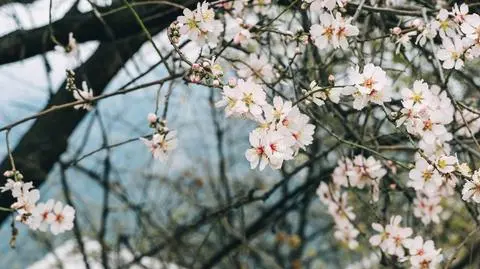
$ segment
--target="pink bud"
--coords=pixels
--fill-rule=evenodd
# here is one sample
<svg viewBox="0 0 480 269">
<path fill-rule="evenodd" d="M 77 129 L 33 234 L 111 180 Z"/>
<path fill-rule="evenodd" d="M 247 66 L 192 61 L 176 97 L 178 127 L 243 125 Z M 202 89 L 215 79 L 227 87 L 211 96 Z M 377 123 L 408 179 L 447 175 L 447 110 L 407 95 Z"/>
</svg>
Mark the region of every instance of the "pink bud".
<svg viewBox="0 0 480 269">
<path fill-rule="evenodd" d="M 156 123 L 158 118 L 157 117 L 154 113 L 149 113 L 147 117 L 149 123 L 153 124 Z"/>
<path fill-rule="evenodd" d="M 228 82 L 228 85 L 233 88 L 234 87 L 237 85 L 237 80 L 234 78 L 230 78 Z"/>
<path fill-rule="evenodd" d="M 190 75 L 190 80 L 194 83 L 198 83 L 200 81 L 200 77 L 197 75 L 194 74 Z"/>
<path fill-rule="evenodd" d="M 245 36 L 240 32 L 238 33 L 234 36 L 234 43 L 237 44 L 241 43 L 245 38 Z"/>
<path fill-rule="evenodd" d="M 335 76 L 331 74 L 328 76 L 328 80 L 330 84 L 334 84 L 335 80 Z"/>
<path fill-rule="evenodd" d="M 402 30 L 400 27 L 395 27 L 391 30 L 393 34 L 397 35 L 401 34 Z"/>
<path fill-rule="evenodd" d="M 201 66 L 199 65 L 201 64 L 195 63 L 192 64 L 192 69 L 200 69 Z"/>
<path fill-rule="evenodd" d="M 6 177 L 12 177 L 14 175 L 13 171 L 9 170 L 5 171 L 3 175 Z"/>
<path fill-rule="evenodd" d="M 422 20 L 420 19 L 415 19 L 412 23 L 413 26 L 418 28 L 423 27 L 423 23 L 424 24 Z"/>
</svg>

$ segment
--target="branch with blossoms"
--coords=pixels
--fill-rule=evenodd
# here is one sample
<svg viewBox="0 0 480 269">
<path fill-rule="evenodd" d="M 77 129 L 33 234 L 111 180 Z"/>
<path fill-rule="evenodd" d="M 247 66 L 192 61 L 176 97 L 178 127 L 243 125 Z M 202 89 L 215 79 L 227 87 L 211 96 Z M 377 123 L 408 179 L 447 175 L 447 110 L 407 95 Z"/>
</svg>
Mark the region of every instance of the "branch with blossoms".
<svg viewBox="0 0 480 269">
<path fill-rule="evenodd" d="M 85 81 L 79 89 L 74 71 L 67 71 L 66 88 L 76 101 L 59 105 L 0 128 L 7 133 L 19 124 L 65 109 L 95 110 L 95 102 L 118 95 L 170 83 L 164 100 L 155 100 L 155 112 L 145 116 L 150 135 L 109 145 L 105 139 L 103 147 L 69 162 L 72 166 L 100 151 L 141 140 L 154 159 L 165 162 L 182 144 L 177 132 L 173 131 L 167 110 L 176 108 L 170 99 L 176 82 L 201 88 L 210 88 L 213 109 L 222 109 L 227 120 L 244 122 L 249 129 L 248 146 L 239 155 L 252 170 L 283 174 L 283 178 L 259 196 L 253 194 L 235 198 L 227 175 L 221 134 L 217 134 L 222 182 L 228 204 L 200 219 L 200 223 L 225 217 L 220 233 L 226 246 L 207 256 L 200 267 L 209 268 L 219 263 L 243 244 L 269 262 L 252 239 L 275 222 L 288 223 L 287 212 L 297 210 L 297 197 L 301 197 L 306 208 L 312 200 L 322 202 L 311 207 L 323 209 L 332 221 L 331 234 L 338 245 L 358 256 L 372 257 L 370 269 L 384 265 L 399 268 L 429 268 L 450 267 L 458 254 L 469 255 L 465 243 L 478 231 L 480 194 L 480 170 L 476 168 L 480 156 L 478 94 L 468 83 L 475 85 L 480 55 L 480 18 L 477 5 L 396 1 L 354 3 L 342 0 L 305 0 L 301 1 L 233 0 L 197 3 L 196 7 L 184 8 L 183 13 L 161 35 L 169 41 L 171 52 L 166 54 L 157 44 L 136 8 L 141 5 L 125 1 L 122 8 L 130 11 L 169 74 L 166 78 L 96 96 Z M 48 226 L 54 234 L 72 229 L 75 210 L 58 202 L 37 203 L 40 194 L 16 169 L 7 138 L 8 152 L 12 160 L 12 169 L 4 173 L 9 179 L 1 191 L 10 191 L 17 201 L 6 209 L 16 213 L 18 220 L 33 229 L 45 230 Z M 246 236 L 236 232 L 232 210 L 257 202 L 264 202 L 282 190 L 285 197 L 249 226 L 242 223 Z M 301 244 L 308 244 L 305 236 L 291 236 L 291 256 L 302 257 Z M 304 169 L 309 170 L 306 183 L 292 189 L 292 177 Z M 71 34 L 65 52 L 71 54 L 77 47 Z M 288 265 L 297 268 L 307 261 L 295 259 Z M 104 210 L 107 219 L 109 190 L 105 190 L 106 202 Z M 304 207 L 303 221 L 314 219 Z M 182 230 L 167 237 L 185 236 Z M 469 230 L 456 229 L 458 222 Z M 339 261 L 339 266 L 347 267 L 346 261 Z M 219 123 L 214 121 L 215 128 L 220 132 Z M 138 261 L 144 256 L 140 253 L 134 260 Z M 222 195 L 214 192 L 220 202 Z M 444 233 L 456 234 L 455 239 Z M 166 246 L 163 241 L 158 251 Z"/>
<path fill-rule="evenodd" d="M 423 224 L 441 223 L 442 201 L 454 199 L 460 179 L 466 180 L 462 192 L 462 200 L 476 199 L 476 171 L 472 177 L 469 162 L 461 162 L 460 152 L 453 153 L 449 143 L 454 137 L 469 135 L 476 144 L 477 127 L 472 131 L 472 126 L 476 119 L 469 115 L 468 122 L 460 107 L 448 88 L 448 81 L 452 76 L 445 77 L 442 68 L 460 70 L 468 60 L 475 64 L 480 37 L 478 33 L 480 16 L 470 12 L 467 4 L 439 10 L 421 6 L 405 12 L 389 8 L 377 8 L 361 3 L 351 18 L 347 18 L 349 2 L 343 1 L 314 0 L 288 6 L 289 12 L 279 12 L 270 19 L 247 25 L 241 17 L 251 7 L 260 17 L 269 13 L 264 9 L 269 3 L 235 1 L 211 8 L 207 3 L 199 4 L 196 10 L 184 9 L 184 15 L 171 25 L 169 39 L 184 62 L 191 63 L 175 45 L 183 36 L 215 55 L 220 38 L 233 28 L 233 43 L 248 50 L 248 46 L 257 46 L 257 52 L 248 54 L 248 61 L 235 57 L 222 57 L 226 66 L 231 65 L 239 78 L 230 79 L 221 92 L 222 98 L 216 105 L 224 108 L 226 116 L 251 120 L 259 126 L 248 135 L 251 146 L 244 154 L 252 169 L 259 167 L 262 171 L 267 165 L 275 170 L 308 150 L 314 139 L 316 125 L 309 123 L 311 116 L 316 124 L 322 122 L 318 114 L 309 112 L 326 106 L 340 113 L 336 115 L 341 121 L 356 113 L 365 118 L 363 128 L 368 127 L 368 116 L 361 112 L 367 108 L 370 112 L 377 106 L 382 108 L 372 121 L 378 121 L 377 133 L 381 127 L 398 133 L 402 140 L 413 145 L 417 152 L 413 160 L 403 164 L 393 157 L 384 157 L 384 161 L 377 161 L 371 156 L 364 156 L 363 149 L 369 153 L 376 152 L 380 145 L 373 145 L 353 134 L 352 127 L 347 130 L 357 141 L 346 145 L 361 150 L 353 161 L 345 155 L 334 173 L 330 187 L 323 183 L 319 186 L 319 195 L 327 204 L 337 226 L 335 237 L 353 249 L 358 247 L 355 215 L 347 204 L 348 194 L 369 186 L 372 203 L 378 203 L 381 195 L 397 188 L 399 183 L 383 184 L 387 171 L 384 167 L 388 165 L 392 173 L 397 174 L 397 165 L 408 173 L 406 179 L 399 179 L 415 197 L 411 214 Z M 442 260 L 441 250 L 435 248 L 432 240 L 425 241 L 421 235 L 411 239 L 412 228 L 401 228 L 399 215 L 391 211 L 392 219 L 380 241 L 375 236 L 370 241 L 372 247 L 377 247 L 395 263 L 408 263 L 415 268 L 437 268 Z M 412 86 L 400 83 L 396 86 L 382 66 L 387 59 L 384 54 L 408 56 L 414 50 L 425 51 L 428 39 L 435 61 L 424 59 L 438 74 L 440 86 L 430 85 L 422 79 L 415 80 Z M 275 59 L 276 52 L 263 46 L 280 46 L 293 43 L 295 54 L 303 54 L 302 60 L 293 61 L 292 69 L 302 70 L 301 80 L 311 78 L 310 89 L 299 91 L 297 84 L 305 85 L 301 81 L 281 75 L 280 69 L 270 64 L 268 58 Z M 345 72 L 329 73 L 325 86 L 319 86 L 311 69 L 312 60 L 322 62 L 321 53 L 328 55 L 356 56 L 359 64 Z M 291 38 L 294 34 L 282 29 L 282 16 L 290 16 L 290 23 L 296 19 L 299 8 L 309 10 L 310 25 L 304 23 L 299 26 L 309 41 L 300 43 Z M 369 27 L 369 14 L 395 15 L 383 24 L 383 32 L 387 24 L 396 25 L 388 29 L 386 34 L 372 38 L 364 31 L 360 40 L 361 27 Z M 373 46 L 379 42 L 383 45 L 379 65 L 375 65 L 377 55 L 369 56 L 370 63 L 364 64 L 366 44 Z M 208 76 L 193 75 L 191 82 L 208 85 Z M 462 122 L 461 133 L 449 127 L 454 120 Z M 225 49 L 233 55 L 242 55 L 244 51 L 233 47 Z M 232 25 L 222 29 L 220 20 L 232 20 Z M 345 77 L 339 81 L 348 86 L 336 86 L 336 77 Z M 374 222 L 373 229 L 383 231 L 380 224 Z M 272 27 L 270 31 L 254 31 L 258 28 Z M 421 66 L 407 66 L 406 69 L 421 70 Z M 214 8 L 224 11 L 216 16 Z M 387 41 L 394 50 L 386 49 Z M 192 65 L 192 74 L 199 68 Z M 286 86 L 273 84 L 275 80 Z M 345 189 L 341 197 L 337 193 Z M 386 204 L 383 212 L 389 212 Z M 347 141 L 335 135 L 341 141 Z M 215 82 L 215 86 L 223 84 Z"/>
</svg>

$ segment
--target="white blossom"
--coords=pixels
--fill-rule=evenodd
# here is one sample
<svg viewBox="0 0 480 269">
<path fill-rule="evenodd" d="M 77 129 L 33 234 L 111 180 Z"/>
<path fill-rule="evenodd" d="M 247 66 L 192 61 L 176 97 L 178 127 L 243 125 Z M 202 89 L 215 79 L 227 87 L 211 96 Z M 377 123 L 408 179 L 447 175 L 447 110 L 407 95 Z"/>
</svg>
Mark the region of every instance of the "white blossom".
<svg viewBox="0 0 480 269">
<path fill-rule="evenodd" d="M 93 99 L 93 91 L 90 87 L 89 89 L 85 80 L 82 84 L 82 90 L 78 89 L 74 89 L 73 92 L 73 96 L 77 101 L 87 101 L 84 103 L 76 105 L 75 104 L 74 109 L 80 109 L 91 110 L 93 107 L 91 103 L 87 102 Z"/>
<path fill-rule="evenodd" d="M 462 192 L 462 199 L 466 201 L 472 200 L 476 203 L 480 203 L 480 170 L 476 170 L 473 174 L 470 180 L 467 180 L 463 187 Z"/>
<path fill-rule="evenodd" d="M 365 65 L 363 72 L 361 74 L 358 66 L 350 69 L 350 80 L 354 86 L 344 88 L 345 94 L 351 94 L 354 98 L 353 107 L 358 110 L 362 109 L 370 102 L 381 105 L 385 102 L 391 101 L 388 86 L 388 81 L 386 73 L 381 68 L 370 63 L 370 64 Z"/>
<path fill-rule="evenodd" d="M 72 229 L 73 227 L 73 223 L 75 216 L 75 209 L 68 205 L 63 206 L 62 202 L 56 202 L 51 213 L 49 214 L 50 222 L 50 229 L 53 234 L 56 235 Z"/>
<path fill-rule="evenodd" d="M 173 151 L 177 146 L 176 131 L 169 131 L 165 134 L 160 134 L 158 133 L 153 135 L 151 140 L 146 139 L 142 137 L 140 139 L 147 147 L 152 154 L 155 159 L 162 161 L 166 161 L 171 151 Z"/>
<path fill-rule="evenodd" d="M 442 66 L 446 69 L 450 69 L 454 68 L 458 70 L 462 68 L 465 62 L 461 58 L 465 51 L 464 46 L 462 40 L 458 37 L 454 37 L 453 41 L 449 38 L 444 38 L 442 44 L 442 48 L 437 52 L 437 56 L 439 60 L 444 61 Z"/>
</svg>

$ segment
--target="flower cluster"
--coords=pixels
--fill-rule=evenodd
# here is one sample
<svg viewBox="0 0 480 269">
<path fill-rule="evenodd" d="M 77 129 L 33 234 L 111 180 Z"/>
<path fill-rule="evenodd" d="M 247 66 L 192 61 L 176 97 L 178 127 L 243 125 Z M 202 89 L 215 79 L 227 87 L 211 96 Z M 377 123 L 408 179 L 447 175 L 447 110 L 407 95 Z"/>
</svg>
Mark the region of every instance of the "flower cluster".
<svg viewBox="0 0 480 269">
<path fill-rule="evenodd" d="M 220 21 L 215 19 L 215 13 L 213 9 L 209 8 L 209 4 L 206 2 L 198 3 L 197 8 L 193 11 L 187 8 L 183 9 L 183 16 L 179 16 L 176 23 L 178 23 L 179 31 L 180 35 L 186 35 L 191 40 L 202 46 L 206 44 L 212 47 L 216 46 L 219 40 L 219 36 L 222 30 L 222 26 Z M 178 37 L 177 34 L 175 34 L 175 37 Z"/>
<path fill-rule="evenodd" d="M 262 171 L 268 163 L 274 169 L 279 169 L 282 165 L 284 160 L 290 160 L 298 153 L 299 149 L 303 149 L 313 141 L 314 125 L 308 123 L 309 117 L 301 113 L 298 107 L 292 105 L 291 101 L 285 101 L 279 96 L 274 97 L 272 106 L 266 102 L 266 94 L 261 85 L 257 84 L 251 79 L 246 81 L 239 79 L 238 81 L 229 83 L 231 85 L 225 86 L 222 93 L 223 97 L 216 105 L 220 107 L 225 106 L 225 111 L 227 116 L 232 116 L 248 118 L 256 122 L 261 125 L 251 132 L 249 136 L 251 147 L 245 154 L 253 169 L 259 166 Z"/>
<path fill-rule="evenodd" d="M 155 132 L 150 140 L 142 137 L 140 139 L 147 147 L 152 154 L 155 159 L 158 159 L 163 162 L 166 161 L 171 151 L 173 151 L 177 146 L 176 131 L 169 130 L 166 125 L 166 120 L 161 120 L 153 113 L 149 113 L 147 117 L 149 124 L 150 128 L 154 129 Z"/>
<path fill-rule="evenodd" d="M 318 186 L 317 193 L 321 202 L 328 206 L 328 211 L 334 220 L 336 229 L 334 235 L 337 239 L 348 244 L 349 248 L 355 248 L 359 243 L 355 240 L 359 233 L 352 222 L 356 218 L 353 212 L 353 208 L 347 205 L 348 192 L 342 192 L 342 187 L 347 188 L 352 187 L 362 189 L 366 186 L 370 186 L 373 193 L 373 200 L 378 200 L 378 191 L 380 181 L 387 172 L 379 161 L 372 157 L 366 158 L 362 155 L 358 155 L 353 160 L 346 158 L 339 160 L 337 165 L 332 174 L 332 181 L 330 185 L 323 182 Z"/>
<path fill-rule="evenodd" d="M 404 88 L 401 92 L 402 96 L 402 104 L 403 108 L 400 111 L 400 115 L 397 121 L 397 126 L 405 125 L 408 133 L 421 138 L 420 147 L 428 156 L 432 155 L 436 155 L 439 145 L 444 148 L 444 152 L 437 152 L 440 154 L 448 154 L 448 150 L 442 145 L 447 141 L 451 140 L 452 136 L 445 126 L 453 121 L 454 109 L 450 99 L 447 95 L 446 91 L 441 92 L 441 88 L 435 85 L 429 87 L 427 83 L 420 80 L 416 80 L 413 85 L 413 89 Z"/>
<path fill-rule="evenodd" d="M 93 106 L 91 101 L 94 97 L 93 96 L 93 90 L 87 86 L 86 80 L 82 82 L 82 89 L 78 89 L 75 84 L 75 73 L 71 70 L 67 70 L 66 89 L 69 91 L 71 91 L 76 101 L 85 101 L 85 103 L 82 103 L 74 106 L 74 109 L 84 109 L 88 111 L 92 110 Z"/>
<path fill-rule="evenodd" d="M 206 59 L 200 64 L 196 63 L 192 64 L 192 68 L 191 68 L 189 76 L 189 80 L 194 83 L 203 83 L 208 85 L 219 86 L 224 74 L 223 69 L 219 63 L 215 63 L 215 58 L 210 59 Z"/>
<path fill-rule="evenodd" d="M 469 8 L 467 4 L 463 3 L 459 7 L 456 3 L 450 12 L 446 9 L 441 9 L 433 20 L 426 22 L 419 19 L 410 20 L 405 23 L 405 30 L 398 27 L 392 29 L 392 36 L 397 39 L 396 43 L 398 43 L 397 54 L 400 46 L 409 47 L 412 37 L 416 35 L 416 44 L 424 47 L 428 39 L 432 40 L 438 35 L 442 42 L 435 55 L 442 63 L 443 68 L 448 69 L 462 69 L 466 60 L 471 60 L 480 56 L 480 16 L 477 14 L 469 14 Z"/>
<path fill-rule="evenodd" d="M 412 268 L 421 268 L 432 269 L 437 267 L 443 258 L 441 253 L 441 249 L 435 249 L 434 242 L 431 240 L 424 241 L 421 236 L 416 236 L 414 239 L 410 238 L 413 233 L 412 229 L 409 227 L 401 227 L 400 225 L 402 217 L 397 215 L 390 218 L 390 223 L 384 226 L 378 223 L 372 223 L 372 228 L 379 233 L 369 238 L 370 245 L 378 247 L 385 253 L 397 257 L 398 261 L 402 262 L 409 261 Z M 406 252 L 408 249 L 408 255 Z"/>
<path fill-rule="evenodd" d="M 350 249 L 354 249 L 358 247 L 357 237 L 360 233 L 356 227 L 351 223 L 357 217 L 353 212 L 353 207 L 347 205 L 348 193 L 346 192 L 341 193 L 338 185 L 332 184 L 326 184 L 325 182 L 321 182 L 317 190 L 317 194 L 319 197 L 321 202 L 327 206 L 329 214 L 332 216 L 335 223 L 334 237 L 338 240 L 345 243 Z"/>
<path fill-rule="evenodd" d="M 25 224 L 32 230 L 39 230 L 45 232 L 49 228 L 52 233 L 56 235 L 72 229 L 75 216 L 75 212 L 74 208 L 68 205 L 63 206 L 61 202 L 50 199 L 45 203 L 37 203 L 40 198 L 40 194 L 39 190 L 33 188 L 33 182 L 23 182 L 23 176 L 19 171 L 13 170 L 9 170 L 4 173 L 4 176 L 7 177 L 7 182 L 4 187 L 0 187 L 1 192 L 11 191 L 12 196 L 17 200 L 10 206 L 17 214 L 16 220 Z"/>
<path fill-rule="evenodd" d="M 414 81 L 412 90 L 405 88 L 401 90 L 402 100 L 402 107 L 398 115 L 396 122 L 398 126 L 404 125 L 408 133 L 421 139 L 418 144 L 421 154 L 417 154 L 414 168 L 410 170 L 407 186 L 412 187 L 416 192 L 417 196 L 414 201 L 414 215 L 422 220 L 425 225 L 429 224 L 430 222 L 439 223 L 439 215 L 442 211 L 440 204 L 443 197 L 451 196 L 458 181 L 458 179 L 455 173 L 459 165 L 457 157 L 451 155 L 450 148 L 448 143 L 452 138 L 452 134 L 448 131 L 446 126 L 453 121 L 454 108 L 450 99 L 447 95 L 446 91 L 441 92 L 440 86 L 430 86 L 421 80 Z"/>
<path fill-rule="evenodd" d="M 346 158 L 339 160 L 337 166 L 332 175 L 333 183 L 339 187 L 341 186 L 346 187 L 352 187 L 360 189 L 363 189 L 367 186 L 371 188 L 373 201 L 378 201 L 378 192 L 380 181 L 386 174 L 387 170 L 382 166 L 381 162 L 377 160 L 372 156 L 366 158 L 362 155 L 357 155 L 353 160 Z"/>
<path fill-rule="evenodd" d="M 272 82 L 274 78 L 273 66 L 269 64 L 267 59 L 264 55 L 258 56 L 254 54 L 250 54 L 248 60 L 243 67 L 238 70 L 239 77 L 246 79 L 253 78 L 256 83 L 268 82 Z"/>
<path fill-rule="evenodd" d="M 349 76 L 351 82 L 354 86 L 348 86 L 344 88 L 343 95 L 351 95 L 354 97 L 353 106 L 355 109 L 360 110 L 364 108 L 370 102 L 380 105 L 391 100 L 390 94 L 389 81 L 386 72 L 381 68 L 370 63 L 364 66 L 363 72 L 360 72 L 359 67 L 351 68 Z"/>
<path fill-rule="evenodd" d="M 320 24 L 315 24 L 311 26 L 310 33 L 315 45 L 320 49 L 325 49 L 331 46 L 335 49 L 340 48 L 344 49 L 348 49 L 349 46 L 347 38 L 359 35 L 359 29 L 355 26 L 351 25 L 351 19 L 344 20 L 346 19 L 341 16 L 341 13 L 337 12 L 334 17 L 331 13 L 322 13 L 320 16 Z"/>
</svg>

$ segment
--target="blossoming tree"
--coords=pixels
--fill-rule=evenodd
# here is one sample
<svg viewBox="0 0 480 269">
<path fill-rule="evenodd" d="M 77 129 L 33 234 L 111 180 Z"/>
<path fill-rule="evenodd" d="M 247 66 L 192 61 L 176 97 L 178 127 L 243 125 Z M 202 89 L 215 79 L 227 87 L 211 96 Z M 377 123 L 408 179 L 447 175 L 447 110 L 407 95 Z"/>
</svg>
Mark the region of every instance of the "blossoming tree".
<svg viewBox="0 0 480 269">
<path fill-rule="evenodd" d="M 115 39 L 121 26 L 134 37 L 125 42 L 138 47 L 145 42 L 159 61 L 115 91 L 106 93 L 101 90 L 109 80 L 88 82 L 99 73 L 84 71 L 91 65 L 81 64 L 79 53 L 82 42 L 100 37 L 74 29 L 62 34 L 55 29 L 68 29 L 68 22 L 50 20 L 44 30 L 49 35 L 48 48 L 70 57 L 71 67 L 66 70 L 66 81 L 58 92 L 64 101 L 50 106 L 39 112 L 0 127 L 6 135 L 5 184 L 0 190 L 11 196 L 1 210 L 13 214 L 12 245 L 17 234 L 15 223 L 22 223 L 34 231 L 57 234 L 74 229 L 76 209 L 59 201 L 49 200 L 40 202 L 40 192 L 31 181 L 32 171 L 26 177 L 22 170 L 30 168 L 21 150 L 11 150 L 9 132 L 25 122 L 62 113 L 99 113 L 98 104 L 107 99 L 156 86 L 169 85 L 167 93 L 150 100 L 155 109 L 141 119 L 149 134 L 113 144 L 106 143 L 100 148 L 61 164 L 62 169 L 73 167 L 80 161 L 101 151 L 111 151 L 127 143 L 135 143 L 156 162 L 166 164 L 171 156 L 185 144 L 168 114 L 177 108 L 174 85 L 187 84 L 190 91 L 208 91 L 219 156 L 218 179 L 196 181 L 198 185 L 212 183 L 210 191 L 194 188 L 194 201 L 188 211 L 194 218 L 169 226 L 166 239 L 175 239 L 175 246 L 165 251 L 165 242 L 140 248 L 130 265 L 147 255 L 165 252 L 178 264 L 192 268 L 231 267 L 234 263 L 240 268 L 321 268 L 463 268 L 480 265 L 480 259 L 475 254 L 480 246 L 479 230 L 480 172 L 477 168 L 480 155 L 478 98 L 480 62 L 480 5 L 472 2 L 414 1 L 251 0 L 187 1 L 122 1 L 99 4 L 89 0 L 90 13 L 111 39 Z M 235 136 L 250 145 L 235 151 L 235 162 L 243 162 L 255 172 L 243 171 L 243 177 L 253 174 L 260 179 L 260 185 L 235 180 L 224 151 L 233 144 L 225 142 L 217 113 L 222 113 L 221 121 L 245 124 L 248 136 Z M 324 258 L 317 245 L 320 235 L 333 238 L 327 245 L 335 248 L 336 258 Z M 165 68 L 165 76 L 133 85 L 158 66 Z M 108 216 L 108 194 L 114 187 L 104 184 L 106 198 L 102 216 Z M 204 205 L 205 196 L 215 197 L 216 206 Z M 100 230 L 103 248 L 107 250 L 104 224 Z M 6 52 L 5 62 L 14 60 L 16 53 Z M 102 44 L 98 49 L 107 55 L 112 48 Z M 120 14 L 131 18 L 120 23 L 114 17 Z M 26 56 L 35 55 L 35 48 L 27 48 Z M 133 208 L 142 220 L 142 208 Z M 73 202 L 71 195 L 66 195 L 68 204 Z M 200 242 L 193 234 L 204 236 Z M 79 245 L 83 241 L 76 230 Z M 53 13 L 51 0 L 48 13 Z M 6 37 L 15 39 L 14 32 Z M 128 109 L 136 110 L 133 102 Z M 346 261 L 341 255 L 352 257 Z"/>
</svg>

